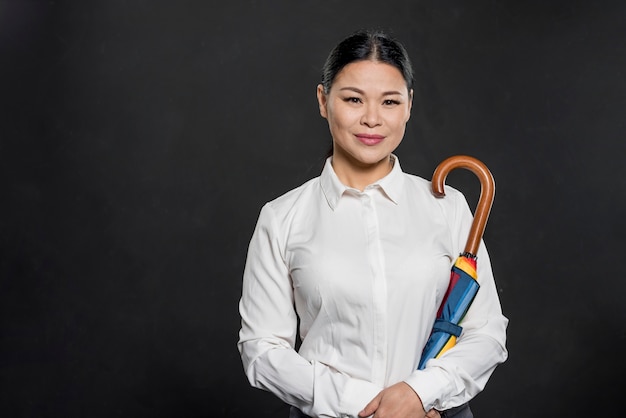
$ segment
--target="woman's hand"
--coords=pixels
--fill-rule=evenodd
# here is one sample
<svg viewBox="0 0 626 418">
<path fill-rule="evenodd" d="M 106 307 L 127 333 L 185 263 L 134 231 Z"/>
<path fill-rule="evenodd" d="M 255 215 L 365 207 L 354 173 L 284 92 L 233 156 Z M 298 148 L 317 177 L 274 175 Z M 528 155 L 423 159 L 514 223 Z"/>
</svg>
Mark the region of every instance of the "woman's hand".
<svg viewBox="0 0 626 418">
<path fill-rule="evenodd" d="M 440 412 L 434 409 L 432 409 L 426 414 L 426 418 L 441 418 Z"/>
<path fill-rule="evenodd" d="M 404 382 L 400 382 L 392 386 L 383 390 L 371 401 L 366 406 L 358 415 L 362 418 L 368 417 L 373 415 L 373 418 L 440 418 L 439 413 L 433 409 L 427 413 L 424 409 L 420 398 L 410 386 Z"/>
</svg>

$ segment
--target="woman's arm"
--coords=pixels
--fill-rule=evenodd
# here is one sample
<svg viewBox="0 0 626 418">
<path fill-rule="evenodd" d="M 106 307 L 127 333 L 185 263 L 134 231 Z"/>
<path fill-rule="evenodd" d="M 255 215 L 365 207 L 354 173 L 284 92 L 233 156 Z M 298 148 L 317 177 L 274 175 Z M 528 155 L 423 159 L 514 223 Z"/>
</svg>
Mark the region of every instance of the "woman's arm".
<svg viewBox="0 0 626 418">
<path fill-rule="evenodd" d="M 249 247 L 243 281 L 242 295 L 239 307 L 242 321 L 238 346 L 246 374 L 251 384 L 255 387 L 270 391 L 286 403 L 296 406 L 307 415 L 332 417 L 344 414 L 354 416 L 382 389 L 368 382 L 352 378 L 321 363 L 304 359 L 294 349 L 297 327 L 297 316 L 294 309 L 294 295 L 288 267 L 284 258 L 284 239 L 276 224 L 274 211 L 269 203 L 262 210 Z"/>
<path fill-rule="evenodd" d="M 471 306 L 461 324 L 463 331 L 455 346 L 442 355 L 439 359 L 431 359 L 423 370 L 416 371 L 405 380 L 420 396 L 426 409 L 434 408 L 443 410 L 465 403 L 482 390 L 497 365 L 505 361 L 507 357 L 505 345 L 508 320 L 502 314 L 488 253 L 482 240 L 477 255 L 477 274 L 480 288 Z M 473 218 L 470 210 L 462 194 L 450 191 L 444 199 L 455 198 L 455 213 L 451 220 L 452 235 L 459 253 L 463 251 Z"/>
</svg>

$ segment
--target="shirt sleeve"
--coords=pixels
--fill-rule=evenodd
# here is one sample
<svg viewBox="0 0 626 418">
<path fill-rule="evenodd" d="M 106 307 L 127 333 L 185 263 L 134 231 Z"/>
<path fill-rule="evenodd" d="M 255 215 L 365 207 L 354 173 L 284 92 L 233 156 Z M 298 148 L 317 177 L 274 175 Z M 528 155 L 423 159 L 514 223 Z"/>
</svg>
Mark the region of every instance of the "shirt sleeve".
<svg viewBox="0 0 626 418">
<path fill-rule="evenodd" d="M 242 295 L 239 305 L 241 324 L 238 346 L 246 375 L 252 386 L 269 391 L 288 404 L 296 406 L 307 415 L 323 417 L 356 417 L 358 413 L 382 389 L 367 381 L 356 379 L 316 361 L 309 361 L 298 354 L 294 348 L 297 329 L 297 317 L 294 307 L 294 295 L 288 269 L 284 257 L 284 245 L 277 227 L 274 212 L 269 204 L 263 207 L 249 246 L 243 280 Z"/>
<path fill-rule="evenodd" d="M 482 390 L 497 365 L 505 361 L 508 355 L 505 345 L 508 320 L 502 313 L 489 257 L 484 244 L 481 240 L 477 256 L 477 279 L 481 287 L 461 324 L 463 330 L 455 346 L 438 358 L 429 360 L 423 370 L 416 370 L 405 380 L 420 397 L 426 410 L 433 408 L 444 410 L 460 405 L 468 401 Z M 471 212 L 463 196 L 457 192 L 455 216 L 451 222 L 453 237 L 457 242 L 459 253 L 463 251 L 473 219 Z"/>
</svg>

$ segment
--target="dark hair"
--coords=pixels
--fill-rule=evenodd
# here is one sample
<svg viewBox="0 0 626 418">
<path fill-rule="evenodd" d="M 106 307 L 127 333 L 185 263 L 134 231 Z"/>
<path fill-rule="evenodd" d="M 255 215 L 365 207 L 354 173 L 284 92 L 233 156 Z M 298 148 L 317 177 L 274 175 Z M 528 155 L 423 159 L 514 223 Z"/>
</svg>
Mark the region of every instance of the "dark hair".
<svg viewBox="0 0 626 418">
<path fill-rule="evenodd" d="M 413 72 L 410 60 L 406 51 L 402 44 L 381 31 L 359 31 L 346 38 L 337 45 L 330 53 L 324 65 L 322 73 L 322 83 L 325 93 L 328 93 L 338 73 L 348 64 L 359 61 L 373 60 L 385 63 L 396 67 L 401 73 L 406 82 L 408 90 L 413 89 Z"/>
</svg>

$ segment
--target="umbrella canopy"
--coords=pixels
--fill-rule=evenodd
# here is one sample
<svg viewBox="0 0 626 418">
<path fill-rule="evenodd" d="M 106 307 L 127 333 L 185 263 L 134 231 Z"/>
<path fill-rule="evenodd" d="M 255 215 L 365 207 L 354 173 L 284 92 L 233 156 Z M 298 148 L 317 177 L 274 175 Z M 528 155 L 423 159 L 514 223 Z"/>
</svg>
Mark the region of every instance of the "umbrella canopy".
<svg viewBox="0 0 626 418">
<path fill-rule="evenodd" d="M 462 329 L 460 324 L 479 289 L 476 270 L 476 256 L 478 249 L 494 199 L 495 191 L 495 183 L 491 173 L 485 164 L 473 157 L 461 155 L 451 157 L 443 161 L 436 169 L 433 175 L 432 183 L 433 193 L 439 197 L 443 197 L 445 179 L 450 171 L 456 168 L 467 168 L 479 177 L 481 185 L 481 193 L 464 252 L 457 259 L 452 269 L 449 286 L 440 306 L 431 334 L 424 348 L 419 364 L 417 369 L 423 369 L 427 361 L 440 356 L 456 344 L 456 339 L 460 336 Z"/>
</svg>

